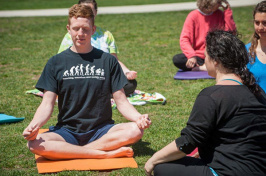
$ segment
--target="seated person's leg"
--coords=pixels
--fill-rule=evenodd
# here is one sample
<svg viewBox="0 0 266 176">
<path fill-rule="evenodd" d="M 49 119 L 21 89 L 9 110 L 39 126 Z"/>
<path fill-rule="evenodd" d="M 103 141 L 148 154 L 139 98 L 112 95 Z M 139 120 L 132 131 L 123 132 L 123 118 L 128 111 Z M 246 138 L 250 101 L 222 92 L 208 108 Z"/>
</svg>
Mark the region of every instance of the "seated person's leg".
<svg viewBox="0 0 266 176">
<path fill-rule="evenodd" d="M 202 66 L 205 62 L 205 59 L 199 58 L 201 57 L 196 56 L 198 65 Z"/>
<path fill-rule="evenodd" d="M 199 176 L 213 176 L 213 175 L 210 169 L 201 159 L 190 157 L 184 157 L 184 158 L 171 162 L 159 164 L 155 166 L 154 171 L 154 176 Z"/>
<path fill-rule="evenodd" d="M 133 80 L 128 80 L 128 84 L 124 86 L 124 90 L 127 97 L 128 96 L 133 93 L 134 93 L 134 92 L 136 89 L 137 85 L 137 81 L 135 79 Z"/>
<path fill-rule="evenodd" d="M 109 151 L 104 151 L 91 148 L 85 146 L 81 146 L 69 143 L 61 136 L 57 133 L 62 133 L 62 129 L 61 132 L 49 132 L 43 133 L 38 135 L 36 139 L 28 142 L 28 146 L 31 151 L 35 154 L 41 155 L 42 156 L 48 159 L 55 160 L 67 159 L 88 158 L 99 158 L 97 159 L 104 158 L 127 157 L 132 157 L 134 153 L 132 149 L 128 147 L 120 147 L 120 148 Z M 67 139 L 70 140 L 72 139 Z"/>
<path fill-rule="evenodd" d="M 131 144 L 135 143 L 141 139 L 143 135 L 143 130 L 140 130 L 136 123 L 132 122 L 128 122 L 130 123 L 123 123 L 114 125 L 107 133 L 100 138 L 86 145 L 87 147 L 92 148 L 99 150 L 103 150 L 107 151 L 110 150 L 114 150 L 124 146 L 127 146 Z"/>
<path fill-rule="evenodd" d="M 126 123 L 121 123 L 116 125 L 109 130 L 107 134 L 114 135 L 116 133 L 122 135 L 119 138 L 119 139 L 121 142 L 121 144 L 124 143 L 123 146 L 133 144 L 137 142 L 142 138 L 144 131 L 139 128 L 135 122 L 130 122 Z"/>
<path fill-rule="evenodd" d="M 187 60 L 188 60 L 186 56 L 182 53 L 180 54 L 178 54 L 173 57 L 173 62 L 176 67 L 183 70 L 184 71 L 191 71 L 191 68 L 187 68 L 186 65 Z"/>
<path fill-rule="evenodd" d="M 49 159 L 56 159 L 52 156 L 53 154 L 53 152 L 57 151 L 59 156 L 61 155 L 60 150 L 57 150 L 61 148 L 60 146 L 62 146 L 66 144 L 77 145 L 78 145 L 78 141 L 69 133 L 65 132 L 65 130 L 58 128 L 59 129 L 55 129 L 55 127 L 50 127 L 50 129 L 52 128 L 53 130 L 40 134 L 38 134 L 35 140 L 28 141 L 28 147 L 32 153 L 42 156 L 43 156 Z"/>
</svg>

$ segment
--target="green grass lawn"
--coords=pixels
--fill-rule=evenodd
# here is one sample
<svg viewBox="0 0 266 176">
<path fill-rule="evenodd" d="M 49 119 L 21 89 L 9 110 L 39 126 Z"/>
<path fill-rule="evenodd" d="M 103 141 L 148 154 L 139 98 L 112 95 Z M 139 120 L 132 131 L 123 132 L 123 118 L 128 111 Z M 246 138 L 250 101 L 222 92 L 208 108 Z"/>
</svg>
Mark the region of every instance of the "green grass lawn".
<svg viewBox="0 0 266 176">
<path fill-rule="evenodd" d="M 9 10 L 30 9 L 39 9 L 60 8 L 68 8 L 72 6 L 73 4 L 78 3 L 78 0 L 8 0 L 10 1 L 4 0 L 0 0 L 0 10 Z M 97 0 L 98 5 L 99 7 L 108 6 L 115 6 L 134 5 L 155 4 L 170 3 L 187 2 L 194 1 L 192 0 L 111 0 Z"/>
<path fill-rule="evenodd" d="M 172 63 L 172 56 L 181 52 L 179 45 L 179 38 L 183 23 L 189 11 L 176 12 L 137 14 L 103 15 L 97 16 L 96 24 L 111 31 L 115 37 L 120 51 L 119 59 L 131 69 L 138 71 L 138 89 L 149 93 L 158 92 L 164 95 L 167 99 L 167 105 L 155 105 L 135 106 L 140 113 L 148 113 L 153 123 L 151 127 L 145 131 L 145 134 L 142 140 L 133 146 L 135 159 L 139 165 L 139 169 L 122 169 L 109 172 L 67 171 L 52 175 L 96 175 L 131 176 L 144 175 L 143 167 L 148 158 L 155 152 L 179 136 L 181 129 L 185 126 L 197 94 L 204 88 L 215 84 L 215 80 L 200 80 L 178 81 L 173 79 L 173 76 L 177 70 Z M 25 117 L 24 121 L 17 123 L 0 125 L 0 175 L 38 175 L 33 154 L 29 152 L 26 146 L 26 140 L 23 139 L 22 134 L 23 130 L 30 122 L 42 98 L 25 94 L 26 91 L 33 88 L 47 61 L 50 57 L 56 54 L 62 39 L 66 31 L 67 17 L 31 17 L 29 18 L 0 18 L 0 38 L 1 42 L 0 53 L 0 112 L 18 117 Z M 234 16 L 238 30 L 242 35 L 241 39 L 247 44 L 253 32 L 252 17 L 252 13 L 253 7 L 242 7 L 240 8 L 233 8 Z M 51 125 L 55 125 L 58 111 L 56 107 L 52 117 L 43 128 L 47 128 Z M 113 116 L 117 124 L 118 123 L 127 121 L 119 114 L 117 110 L 113 110 Z"/>
</svg>

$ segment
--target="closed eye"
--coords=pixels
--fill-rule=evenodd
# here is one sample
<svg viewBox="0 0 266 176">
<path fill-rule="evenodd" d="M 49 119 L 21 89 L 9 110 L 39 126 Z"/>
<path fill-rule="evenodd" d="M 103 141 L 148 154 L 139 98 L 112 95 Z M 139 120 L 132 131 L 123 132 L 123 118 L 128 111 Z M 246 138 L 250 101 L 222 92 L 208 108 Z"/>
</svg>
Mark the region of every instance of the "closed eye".
<svg viewBox="0 0 266 176">
<path fill-rule="evenodd" d="M 78 31 L 80 29 L 78 27 L 74 27 L 72 28 L 74 31 Z"/>
</svg>

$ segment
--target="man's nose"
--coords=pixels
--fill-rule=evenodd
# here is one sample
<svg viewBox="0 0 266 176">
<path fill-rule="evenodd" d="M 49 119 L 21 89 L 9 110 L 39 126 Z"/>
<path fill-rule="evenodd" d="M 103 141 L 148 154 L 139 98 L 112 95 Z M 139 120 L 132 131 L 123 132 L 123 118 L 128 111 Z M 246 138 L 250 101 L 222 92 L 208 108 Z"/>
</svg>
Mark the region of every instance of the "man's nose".
<svg viewBox="0 0 266 176">
<path fill-rule="evenodd" d="M 83 35 L 84 33 L 84 31 L 81 27 L 78 32 L 78 35 Z"/>
</svg>

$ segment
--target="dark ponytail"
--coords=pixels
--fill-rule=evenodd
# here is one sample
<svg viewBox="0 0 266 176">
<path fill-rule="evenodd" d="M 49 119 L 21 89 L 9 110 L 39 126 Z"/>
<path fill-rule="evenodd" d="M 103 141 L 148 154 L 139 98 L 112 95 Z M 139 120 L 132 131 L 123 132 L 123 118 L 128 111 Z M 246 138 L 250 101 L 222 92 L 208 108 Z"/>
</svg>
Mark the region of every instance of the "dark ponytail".
<svg viewBox="0 0 266 176">
<path fill-rule="evenodd" d="M 244 85 L 246 85 L 253 94 L 258 94 L 259 92 L 259 87 L 256 83 L 256 80 L 252 73 L 249 71 L 247 67 L 244 67 L 244 68 L 235 72 L 236 74 L 240 76 L 241 80 L 242 80 Z"/>
<path fill-rule="evenodd" d="M 218 30 L 214 31 L 212 31 L 207 34 L 206 41 L 206 50 L 211 60 L 213 60 L 222 65 L 226 72 L 227 73 L 232 73 L 238 75 L 241 79 L 244 85 L 246 85 L 253 94 L 259 94 L 260 92 L 259 86 L 256 84 L 256 80 L 252 73 L 247 69 L 247 65 L 249 61 L 249 56 L 246 50 L 245 46 L 243 42 L 237 38 L 237 36 L 233 34 L 233 32 Z"/>
</svg>

